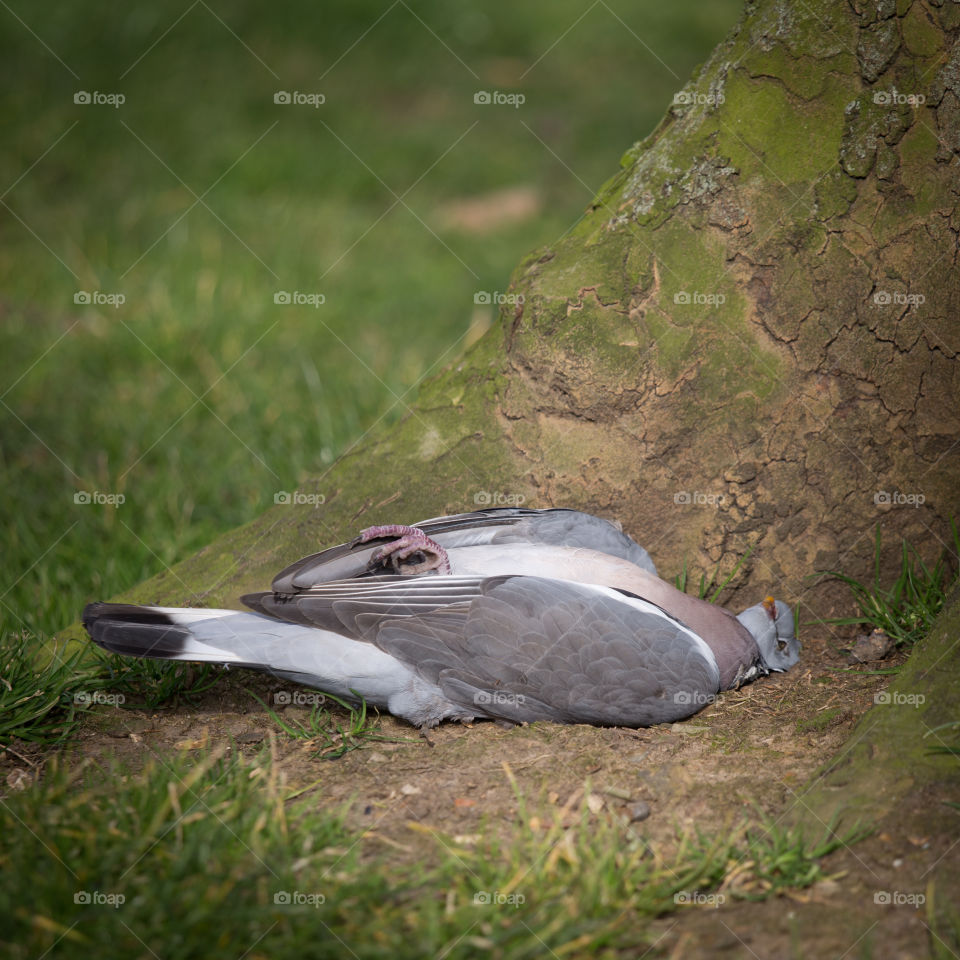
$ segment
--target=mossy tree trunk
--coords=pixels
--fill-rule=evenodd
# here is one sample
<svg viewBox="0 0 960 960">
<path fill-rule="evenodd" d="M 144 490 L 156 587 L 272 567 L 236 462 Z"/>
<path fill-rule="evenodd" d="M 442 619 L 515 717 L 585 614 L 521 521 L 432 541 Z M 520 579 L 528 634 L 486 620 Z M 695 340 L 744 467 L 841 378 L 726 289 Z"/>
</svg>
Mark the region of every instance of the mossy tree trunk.
<svg viewBox="0 0 960 960">
<path fill-rule="evenodd" d="M 810 836 L 822 836 L 826 825 L 833 823 L 839 832 L 858 823 L 870 827 L 886 820 L 903 823 L 906 812 L 913 809 L 909 797 L 925 792 L 939 803 L 954 804 L 960 800 L 960 756 L 949 751 L 958 749 L 960 713 L 960 640 L 960 588 L 955 589 L 927 637 L 869 711 L 858 722 L 845 745 L 802 789 L 794 793 L 787 813 L 789 821 L 809 827 Z M 960 861 L 951 857 L 953 883 L 960 881 Z"/>
<path fill-rule="evenodd" d="M 937 550 L 949 515 L 959 514 L 960 397 L 957 257 L 960 175 L 960 4 L 934 0 L 756 0 L 649 137 L 631 148 L 572 233 L 519 264 L 498 323 L 462 360 L 423 387 L 418 403 L 398 426 L 376 431 L 314 483 L 324 505 L 281 505 L 130 594 L 141 600 L 229 604 L 244 590 L 260 587 L 285 563 L 377 521 L 404 522 L 513 497 L 534 506 L 565 505 L 620 518 L 669 576 L 683 566 L 729 568 L 752 546 L 735 604 L 752 602 L 761 590 L 823 606 L 826 596 L 805 577 L 818 569 L 839 568 L 859 578 L 872 574 L 872 529 L 881 522 L 891 543 L 903 535 Z"/>
</svg>

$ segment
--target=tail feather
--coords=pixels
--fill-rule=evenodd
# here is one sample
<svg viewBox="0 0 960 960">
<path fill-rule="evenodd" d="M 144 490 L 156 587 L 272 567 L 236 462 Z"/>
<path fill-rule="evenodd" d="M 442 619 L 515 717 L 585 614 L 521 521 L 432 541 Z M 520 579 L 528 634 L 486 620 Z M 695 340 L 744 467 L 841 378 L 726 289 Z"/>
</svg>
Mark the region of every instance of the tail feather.
<svg viewBox="0 0 960 960">
<path fill-rule="evenodd" d="M 122 655 L 160 659 L 223 663 L 257 667 L 259 663 L 251 663 L 224 646 L 211 641 L 202 635 L 212 633 L 213 622 L 228 617 L 245 616 L 232 610 L 197 610 L 104 603 L 92 603 L 85 608 L 82 619 L 84 626 L 94 642 L 108 651 Z"/>
<path fill-rule="evenodd" d="M 408 667 L 372 644 L 336 632 L 288 622 L 256 612 L 93 603 L 84 610 L 82 620 L 93 641 L 106 650 L 127 656 L 212 663 L 255 669 L 354 701 L 361 696 L 372 706 L 386 708 L 419 724 L 442 714 L 450 706 L 432 684 L 424 684 Z"/>
</svg>

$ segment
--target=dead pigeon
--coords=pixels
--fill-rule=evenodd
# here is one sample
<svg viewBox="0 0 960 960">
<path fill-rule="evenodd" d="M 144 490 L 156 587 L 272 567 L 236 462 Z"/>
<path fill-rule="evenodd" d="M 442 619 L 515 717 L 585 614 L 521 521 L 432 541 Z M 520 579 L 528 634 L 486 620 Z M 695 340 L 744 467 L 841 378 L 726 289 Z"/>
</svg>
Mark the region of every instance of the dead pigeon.
<svg viewBox="0 0 960 960">
<path fill-rule="evenodd" d="M 355 540 L 302 560 L 278 574 L 271 591 L 242 598 L 254 612 L 94 603 L 85 608 L 83 622 L 92 639 L 107 650 L 126 655 L 218 663 L 261 670 L 355 701 L 360 698 L 422 727 L 431 727 L 446 719 L 490 718 L 518 722 L 538 720 L 636 727 L 682 719 L 698 711 L 719 692 L 769 672 L 786 670 L 798 660 L 799 648 L 789 607 L 770 598 L 738 615 L 680 592 L 641 565 L 646 553 L 607 521 L 574 511 L 490 511 L 431 519 L 415 526 L 370 527 Z"/>
</svg>

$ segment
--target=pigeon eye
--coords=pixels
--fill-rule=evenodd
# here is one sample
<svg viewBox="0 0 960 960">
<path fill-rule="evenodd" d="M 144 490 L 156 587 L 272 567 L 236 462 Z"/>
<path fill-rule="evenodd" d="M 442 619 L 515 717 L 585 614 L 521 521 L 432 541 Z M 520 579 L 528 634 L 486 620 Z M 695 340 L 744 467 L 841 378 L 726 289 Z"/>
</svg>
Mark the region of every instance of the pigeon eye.
<svg viewBox="0 0 960 960">
<path fill-rule="evenodd" d="M 782 652 L 785 651 L 788 645 L 787 641 L 782 639 L 777 642 L 778 651 Z"/>
</svg>

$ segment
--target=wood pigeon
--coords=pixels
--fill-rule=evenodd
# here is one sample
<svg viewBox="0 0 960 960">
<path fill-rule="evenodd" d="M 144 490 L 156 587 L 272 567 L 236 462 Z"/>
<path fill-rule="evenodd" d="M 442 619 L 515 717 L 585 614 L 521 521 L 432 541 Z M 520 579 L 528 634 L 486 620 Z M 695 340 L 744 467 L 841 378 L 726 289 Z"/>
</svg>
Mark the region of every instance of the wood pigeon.
<svg viewBox="0 0 960 960">
<path fill-rule="evenodd" d="M 488 718 L 517 722 L 540 720 L 636 727 L 682 719 L 698 711 L 719 692 L 771 671 L 785 671 L 799 660 L 799 648 L 790 607 L 769 597 L 739 615 L 685 594 L 658 577 L 647 552 L 609 521 L 573 510 L 506 508 L 435 518 L 410 526 L 393 525 L 367 528 L 354 540 L 298 561 L 276 576 L 271 590 L 242 598 L 254 612 L 94 603 L 86 607 L 82 620 L 93 641 L 110 651 L 124 655 L 218 663 L 261 670 L 356 702 L 359 697 L 420 727 L 434 727 L 442 720 Z"/>
</svg>

